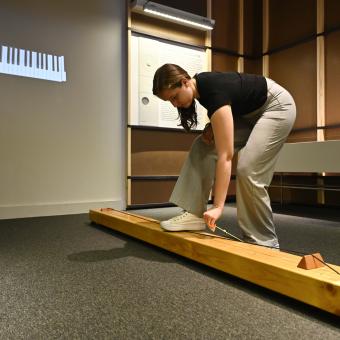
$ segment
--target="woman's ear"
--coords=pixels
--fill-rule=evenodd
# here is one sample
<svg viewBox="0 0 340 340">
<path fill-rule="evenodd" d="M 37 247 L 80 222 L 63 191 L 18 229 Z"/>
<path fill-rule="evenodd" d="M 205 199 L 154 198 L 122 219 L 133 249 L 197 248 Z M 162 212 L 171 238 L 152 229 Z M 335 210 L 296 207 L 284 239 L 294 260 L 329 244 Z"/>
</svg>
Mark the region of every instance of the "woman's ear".
<svg viewBox="0 0 340 340">
<path fill-rule="evenodd" d="M 181 85 L 188 86 L 189 82 L 187 78 L 182 78 L 181 81 Z"/>
</svg>

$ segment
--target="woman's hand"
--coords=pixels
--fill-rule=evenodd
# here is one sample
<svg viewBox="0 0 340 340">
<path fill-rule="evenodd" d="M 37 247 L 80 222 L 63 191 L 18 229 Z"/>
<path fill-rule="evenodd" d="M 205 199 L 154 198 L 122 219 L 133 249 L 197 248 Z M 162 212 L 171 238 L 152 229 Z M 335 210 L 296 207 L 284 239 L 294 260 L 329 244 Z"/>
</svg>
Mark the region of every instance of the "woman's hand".
<svg viewBox="0 0 340 340">
<path fill-rule="evenodd" d="M 223 209 L 222 207 L 216 207 L 214 206 L 206 211 L 203 215 L 205 222 L 209 228 L 213 231 L 215 231 L 216 226 L 216 222 L 221 215 L 222 215 Z"/>
<path fill-rule="evenodd" d="M 203 131 L 202 136 L 202 140 L 205 144 L 209 145 L 213 145 L 214 143 L 214 136 L 212 127 L 210 123 L 207 123 Z"/>
</svg>

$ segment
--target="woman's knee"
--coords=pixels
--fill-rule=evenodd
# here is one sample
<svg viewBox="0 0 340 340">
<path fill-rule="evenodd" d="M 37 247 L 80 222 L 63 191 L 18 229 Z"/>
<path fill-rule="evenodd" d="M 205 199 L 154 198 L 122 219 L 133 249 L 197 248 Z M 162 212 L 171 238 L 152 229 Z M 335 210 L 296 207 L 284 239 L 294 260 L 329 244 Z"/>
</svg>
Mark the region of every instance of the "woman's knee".
<svg viewBox="0 0 340 340">
<path fill-rule="evenodd" d="M 190 152 L 195 152 L 201 149 L 202 147 L 203 142 L 202 142 L 200 134 L 198 137 L 196 137 L 192 143 L 190 150 Z"/>
<path fill-rule="evenodd" d="M 215 162 L 216 164 L 217 156 L 215 148 L 204 143 L 199 136 L 199 137 L 196 138 L 192 144 L 188 157 L 190 161 L 192 166 L 197 167 L 198 167 L 205 170 L 203 171 L 210 171 L 214 166 Z"/>
<path fill-rule="evenodd" d="M 212 155 L 210 156 L 212 156 L 216 154 L 216 151 L 214 146 L 210 145 L 208 145 L 205 143 L 203 141 L 200 134 L 200 136 L 196 137 L 191 146 L 190 151 L 190 155 L 199 155 L 201 159 L 201 161 L 204 157 Z"/>
<path fill-rule="evenodd" d="M 236 175 L 238 179 L 248 178 L 252 175 L 253 171 L 253 169 L 252 165 L 248 162 L 242 161 L 244 162 L 239 161 L 237 165 L 236 171 Z"/>
</svg>

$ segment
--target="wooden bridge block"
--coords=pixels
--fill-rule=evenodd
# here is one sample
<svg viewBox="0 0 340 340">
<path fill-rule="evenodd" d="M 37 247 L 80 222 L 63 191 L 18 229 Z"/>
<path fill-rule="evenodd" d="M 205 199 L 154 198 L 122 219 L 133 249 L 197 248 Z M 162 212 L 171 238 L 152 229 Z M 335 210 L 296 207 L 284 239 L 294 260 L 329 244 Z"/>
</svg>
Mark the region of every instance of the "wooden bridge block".
<svg viewBox="0 0 340 340">
<path fill-rule="evenodd" d="M 326 266 L 312 270 L 307 270 L 297 267 L 302 257 L 259 246 L 244 243 L 197 232 L 167 232 L 161 229 L 159 221 L 149 218 L 115 210 L 105 208 L 103 209 L 90 210 L 89 215 L 91 221 L 180 255 L 269 289 L 334 314 L 340 316 L 340 275 L 336 273 Z M 331 265 L 336 271 L 340 272 L 340 266 Z"/>
<path fill-rule="evenodd" d="M 310 270 L 311 269 L 320 268 L 325 266 L 323 262 L 324 261 L 320 253 L 315 253 L 315 254 L 303 256 L 301 260 L 298 265 L 299 268 Z"/>
</svg>

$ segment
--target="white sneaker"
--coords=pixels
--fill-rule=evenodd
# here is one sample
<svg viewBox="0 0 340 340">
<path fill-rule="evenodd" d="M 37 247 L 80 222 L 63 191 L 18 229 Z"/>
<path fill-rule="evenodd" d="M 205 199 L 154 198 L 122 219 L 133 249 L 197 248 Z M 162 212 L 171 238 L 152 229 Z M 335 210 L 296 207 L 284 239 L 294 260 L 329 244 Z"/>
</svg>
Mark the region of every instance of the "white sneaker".
<svg viewBox="0 0 340 340">
<path fill-rule="evenodd" d="M 206 225 L 203 218 L 200 218 L 190 213 L 186 212 L 184 212 L 184 213 L 178 216 L 176 216 L 168 220 L 160 222 L 160 224 L 162 228 L 168 231 L 175 231 L 196 230 L 204 230 L 206 227 Z"/>
</svg>

